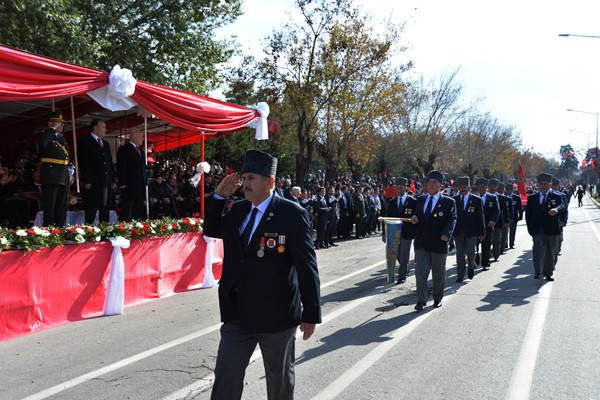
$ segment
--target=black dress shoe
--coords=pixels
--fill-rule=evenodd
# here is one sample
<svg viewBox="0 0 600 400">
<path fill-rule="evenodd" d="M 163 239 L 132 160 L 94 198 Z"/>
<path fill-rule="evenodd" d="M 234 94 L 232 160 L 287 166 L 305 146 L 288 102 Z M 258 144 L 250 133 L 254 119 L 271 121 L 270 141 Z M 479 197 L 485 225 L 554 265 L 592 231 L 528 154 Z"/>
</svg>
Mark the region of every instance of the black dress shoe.
<svg viewBox="0 0 600 400">
<path fill-rule="evenodd" d="M 539 279 L 541 275 L 542 274 L 537 273 L 539 274 L 535 274 L 534 277 L 534 279 Z"/>
<path fill-rule="evenodd" d="M 426 304 L 425 302 L 418 302 L 415 306 L 414 308 L 417 312 L 422 311 Z"/>
<path fill-rule="evenodd" d="M 338 247 L 338 245 L 334 243 L 329 243 L 329 246 L 334 247 Z"/>
<path fill-rule="evenodd" d="M 484 271 L 488 271 L 489 270 L 489 266 L 483 266 L 482 269 Z"/>
<path fill-rule="evenodd" d="M 407 278 L 399 278 L 397 282 L 397 284 L 401 284 L 405 283 L 406 279 Z"/>
<path fill-rule="evenodd" d="M 454 281 L 457 283 L 462 283 L 463 282 L 463 278 L 458 278 Z"/>
<path fill-rule="evenodd" d="M 442 301 L 440 300 L 438 301 L 434 301 L 433 307 L 436 308 L 438 308 L 442 307 Z"/>
<path fill-rule="evenodd" d="M 473 279 L 474 277 L 474 269 L 469 268 L 468 271 L 468 277 L 469 279 Z"/>
<path fill-rule="evenodd" d="M 554 281 L 554 278 L 551 276 L 545 276 L 546 281 Z"/>
</svg>

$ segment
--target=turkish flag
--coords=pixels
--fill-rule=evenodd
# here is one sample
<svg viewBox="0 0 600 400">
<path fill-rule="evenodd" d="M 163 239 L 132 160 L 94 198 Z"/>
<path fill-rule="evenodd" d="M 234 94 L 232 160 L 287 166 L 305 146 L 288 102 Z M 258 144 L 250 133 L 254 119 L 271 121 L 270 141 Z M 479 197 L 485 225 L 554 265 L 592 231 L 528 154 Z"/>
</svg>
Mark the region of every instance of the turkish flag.
<svg viewBox="0 0 600 400">
<path fill-rule="evenodd" d="M 581 169 L 585 169 L 587 166 L 587 161 L 588 160 L 584 159 L 582 161 Z"/>
<path fill-rule="evenodd" d="M 413 179 L 410 186 L 410 192 L 411 190 L 413 194 L 416 194 L 415 180 Z"/>
<path fill-rule="evenodd" d="M 519 194 L 523 196 L 527 194 L 526 185 L 526 176 L 523 168 L 520 162 L 519 161 L 517 180 L 517 190 Z"/>
</svg>

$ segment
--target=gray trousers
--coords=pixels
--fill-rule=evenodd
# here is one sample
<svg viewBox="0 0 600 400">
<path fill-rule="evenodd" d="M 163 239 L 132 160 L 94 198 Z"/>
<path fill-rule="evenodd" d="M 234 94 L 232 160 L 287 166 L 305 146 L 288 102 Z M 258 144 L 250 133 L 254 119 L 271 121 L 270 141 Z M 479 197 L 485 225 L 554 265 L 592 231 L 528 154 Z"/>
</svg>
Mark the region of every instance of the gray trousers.
<svg viewBox="0 0 600 400">
<path fill-rule="evenodd" d="M 545 276 L 552 276 L 554 271 L 557 260 L 560 239 L 560 235 L 547 235 L 543 233 L 532 235 L 533 243 L 533 256 L 534 272 L 536 275 L 541 273 Z"/>
<path fill-rule="evenodd" d="M 457 270 L 457 278 L 464 279 L 467 265 L 469 269 L 475 269 L 477 265 L 474 260 L 477 243 L 477 237 L 466 237 L 462 235 L 454 237 L 455 246 L 456 248 Z"/>
<path fill-rule="evenodd" d="M 444 294 L 446 275 L 446 262 L 447 254 L 431 252 L 421 249 L 415 249 L 415 257 L 416 265 L 415 272 L 417 287 L 417 301 L 425 303 L 427 300 L 427 283 L 430 271 L 432 275 L 433 287 L 433 295 L 434 301 L 441 301 Z"/>
<path fill-rule="evenodd" d="M 493 229 L 492 238 L 492 255 L 494 259 L 498 259 L 502 250 L 501 247 L 502 238 L 502 234 L 503 228 L 501 227 L 499 228 L 495 228 Z"/>
<path fill-rule="evenodd" d="M 501 252 L 504 252 L 505 249 L 508 248 L 509 228 L 509 224 L 507 223 L 505 223 L 502 228 L 501 247 Z"/>
<path fill-rule="evenodd" d="M 408 275 L 408 267 L 411 249 L 412 239 L 400 239 L 400 242 L 398 246 L 397 255 L 397 259 L 399 263 L 398 275 L 399 279 L 404 278 Z"/>
<path fill-rule="evenodd" d="M 509 245 L 510 247 L 514 247 L 515 243 L 516 233 L 517 225 L 518 221 L 513 221 L 513 223 L 511 223 L 509 230 Z"/>
<path fill-rule="evenodd" d="M 231 321 L 223 324 L 220 330 L 221 336 L 215 369 L 215 380 L 211 395 L 211 400 L 238 400 L 242 398 L 245 372 L 257 344 L 260 346 L 264 364 L 267 388 L 267 395 L 269 400 L 293 400 L 295 379 L 294 365 L 295 361 L 295 335 L 298 327 L 279 332 L 258 334 L 247 332 L 241 329 L 237 321 Z"/>
</svg>

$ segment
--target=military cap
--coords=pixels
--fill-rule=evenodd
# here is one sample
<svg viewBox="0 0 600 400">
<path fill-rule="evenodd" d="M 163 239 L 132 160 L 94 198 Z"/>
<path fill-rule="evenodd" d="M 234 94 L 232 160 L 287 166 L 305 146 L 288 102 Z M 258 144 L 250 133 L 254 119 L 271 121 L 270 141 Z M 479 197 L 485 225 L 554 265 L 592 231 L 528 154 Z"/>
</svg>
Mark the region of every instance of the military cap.
<svg viewBox="0 0 600 400">
<path fill-rule="evenodd" d="M 470 186 L 470 178 L 467 176 L 461 176 L 463 177 L 458 177 L 455 182 L 456 186 Z"/>
<path fill-rule="evenodd" d="M 241 174 L 248 172 L 258 174 L 262 176 L 270 176 L 275 177 L 276 173 L 278 159 L 274 157 L 267 153 L 252 149 L 246 152 L 242 169 Z"/>
<path fill-rule="evenodd" d="M 559 184 L 560 184 L 558 179 L 553 177 L 552 180 L 552 184 L 555 186 L 559 186 Z"/>
<path fill-rule="evenodd" d="M 395 185 L 398 186 L 407 186 L 408 184 L 408 180 L 409 179 L 400 177 L 395 179 Z"/>
<path fill-rule="evenodd" d="M 477 186 L 481 185 L 488 186 L 489 182 L 486 178 L 482 177 L 480 178 L 479 178 L 475 181 L 475 185 Z"/>
<path fill-rule="evenodd" d="M 62 111 L 60 110 L 56 110 L 49 114 L 49 121 L 56 122 L 65 122 L 64 118 L 63 120 Z"/>
<path fill-rule="evenodd" d="M 499 185 L 499 181 L 496 179 L 490 179 L 488 183 L 488 186 L 493 187 L 497 187 Z"/>
<path fill-rule="evenodd" d="M 540 182 L 548 182 L 548 183 L 552 182 L 553 177 L 552 176 L 552 175 L 545 173 L 539 173 L 541 174 L 537 175 L 537 181 Z"/>
<path fill-rule="evenodd" d="M 505 190 L 509 190 L 512 191 L 514 190 L 514 185 L 509 183 L 508 182 L 505 186 Z"/>
<path fill-rule="evenodd" d="M 442 185 L 444 181 L 444 177 L 442 173 L 437 170 L 431 170 L 427 175 L 425 179 L 427 182 L 432 179 L 436 180 L 441 183 Z"/>
</svg>

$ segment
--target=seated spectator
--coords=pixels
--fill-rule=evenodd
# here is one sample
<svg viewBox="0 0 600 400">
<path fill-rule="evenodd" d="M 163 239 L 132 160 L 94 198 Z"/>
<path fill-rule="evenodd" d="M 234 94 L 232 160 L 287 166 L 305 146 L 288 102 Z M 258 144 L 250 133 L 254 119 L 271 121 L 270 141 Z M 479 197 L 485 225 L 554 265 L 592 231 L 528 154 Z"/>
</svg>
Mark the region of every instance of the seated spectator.
<svg viewBox="0 0 600 400">
<path fill-rule="evenodd" d="M 159 214 L 167 214 L 168 210 L 166 206 L 166 200 L 167 196 L 165 190 L 165 186 L 163 183 L 163 179 L 162 175 L 158 174 L 154 177 L 148 188 L 149 193 L 150 209 L 150 218 L 154 219 L 158 218 Z"/>
<path fill-rule="evenodd" d="M 5 219 L 8 221 L 7 227 L 13 229 L 20 227 L 29 227 L 29 206 L 27 200 L 18 195 L 18 189 L 17 184 L 18 178 L 17 174 L 14 170 L 10 171 L 6 168 L 0 168 L 0 218 Z"/>
<path fill-rule="evenodd" d="M 179 210 L 183 208 L 183 204 L 184 200 L 180 193 L 179 187 L 177 183 L 177 176 L 174 174 L 170 174 L 164 187 L 166 196 L 165 201 L 166 202 L 165 206 L 167 210 L 168 215 L 174 218 L 180 218 L 180 212 Z"/>
</svg>

